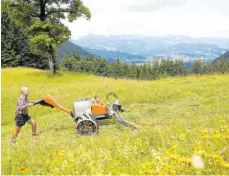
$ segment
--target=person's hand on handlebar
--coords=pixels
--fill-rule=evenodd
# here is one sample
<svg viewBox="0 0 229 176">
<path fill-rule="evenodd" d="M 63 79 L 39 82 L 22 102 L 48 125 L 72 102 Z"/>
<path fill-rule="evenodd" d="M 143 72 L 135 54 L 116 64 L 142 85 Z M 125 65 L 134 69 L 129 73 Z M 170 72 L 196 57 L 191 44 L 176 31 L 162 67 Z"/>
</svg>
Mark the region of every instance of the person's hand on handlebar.
<svg viewBox="0 0 229 176">
<path fill-rule="evenodd" d="M 34 105 L 34 103 L 27 103 L 27 106 L 30 107 Z"/>
</svg>

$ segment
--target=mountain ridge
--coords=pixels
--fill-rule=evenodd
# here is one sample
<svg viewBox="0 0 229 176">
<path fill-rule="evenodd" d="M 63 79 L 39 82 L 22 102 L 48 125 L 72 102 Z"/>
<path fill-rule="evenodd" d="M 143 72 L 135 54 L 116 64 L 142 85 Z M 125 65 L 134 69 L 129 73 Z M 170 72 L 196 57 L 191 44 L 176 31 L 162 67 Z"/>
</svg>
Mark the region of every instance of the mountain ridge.
<svg viewBox="0 0 229 176">
<path fill-rule="evenodd" d="M 146 58 L 143 56 L 136 54 L 132 54 L 125 52 L 110 50 L 98 50 L 94 49 L 84 48 L 84 50 L 85 50 L 91 54 L 96 55 L 96 56 L 106 58 L 109 62 L 113 61 L 117 58 L 118 58 L 124 62 L 133 62 L 137 63 L 141 62 L 140 63 L 144 62 L 147 58 Z"/>
<path fill-rule="evenodd" d="M 124 52 L 129 54 L 133 54 L 145 57 L 147 60 L 167 58 L 178 59 L 196 59 L 200 58 L 205 59 L 214 59 L 224 53 L 227 49 L 219 47 L 219 46 L 224 46 L 229 48 L 229 39 L 225 38 L 193 38 L 185 36 L 167 36 L 159 37 L 149 36 L 151 37 L 143 36 L 128 35 L 126 36 L 118 36 L 110 35 L 112 36 L 92 35 L 91 35 L 81 37 L 77 40 L 72 40 L 73 43 L 81 46 L 84 48 L 92 49 L 94 54 L 101 53 L 102 49 L 105 52 L 109 51 L 120 52 Z"/>
<path fill-rule="evenodd" d="M 86 56 L 91 54 L 89 53 L 81 47 L 75 44 L 70 41 L 68 41 L 68 42 L 61 44 L 58 49 L 58 59 L 61 60 L 65 57 L 72 54 L 79 54 L 81 56 Z"/>
<path fill-rule="evenodd" d="M 220 60 L 229 60 L 229 50 L 227 51 L 226 52 L 215 59 L 214 62 L 215 63 Z"/>
</svg>

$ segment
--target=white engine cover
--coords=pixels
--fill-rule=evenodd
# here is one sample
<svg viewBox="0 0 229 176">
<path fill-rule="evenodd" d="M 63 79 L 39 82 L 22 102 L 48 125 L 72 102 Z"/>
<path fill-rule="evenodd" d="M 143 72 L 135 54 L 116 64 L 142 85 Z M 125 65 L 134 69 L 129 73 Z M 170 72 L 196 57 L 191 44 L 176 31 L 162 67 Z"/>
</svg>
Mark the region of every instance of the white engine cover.
<svg viewBox="0 0 229 176">
<path fill-rule="evenodd" d="M 74 102 L 74 113 L 75 117 L 79 117 L 80 116 L 84 113 L 91 114 L 91 108 L 92 104 L 91 103 L 91 99 L 82 99 L 84 100 L 79 100 Z"/>
</svg>

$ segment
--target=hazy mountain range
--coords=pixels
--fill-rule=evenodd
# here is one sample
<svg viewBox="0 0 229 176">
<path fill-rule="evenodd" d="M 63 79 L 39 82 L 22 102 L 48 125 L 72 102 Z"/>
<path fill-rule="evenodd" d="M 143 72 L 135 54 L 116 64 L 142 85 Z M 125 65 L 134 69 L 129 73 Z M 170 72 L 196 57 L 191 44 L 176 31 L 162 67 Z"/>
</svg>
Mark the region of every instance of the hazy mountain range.
<svg viewBox="0 0 229 176">
<path fill-rule="evenodd" d="M 229 38 L 194 38 L 183 36 L 175 36 L 155 37 L 132 35 L 113 36 L 91 35 L 81 37 L 77 40 L 72 40 L 73 43 L 78 45 L 88 52 L 94 55 L 101 56 L 107 58 L 108 60 L 112 60 L 118 57 L 123 61 L 132 62 L 143 62 L 155 59 L 169 58 L 174 59 L 193 60 L 202 58 L 203 59 L 214 59 L 229 50 Z"/>
<path fill-rule="evenodd" d="M 105 58 L 109 61 L 112 61 L 118 58 L 119 58 L 124 62 L 132 62 L 134 61 L 136 63 L 144 63 L 147 59 L 147 58 L 141 55 L 137 54 L 132 54 L 125 52 L 116 51 L 108 50 L 104 50 L 94 49 L 84 48 L 84 50 L 85 50 L 91 54 L 94 55 L 99 56 Z"/>
</svg>

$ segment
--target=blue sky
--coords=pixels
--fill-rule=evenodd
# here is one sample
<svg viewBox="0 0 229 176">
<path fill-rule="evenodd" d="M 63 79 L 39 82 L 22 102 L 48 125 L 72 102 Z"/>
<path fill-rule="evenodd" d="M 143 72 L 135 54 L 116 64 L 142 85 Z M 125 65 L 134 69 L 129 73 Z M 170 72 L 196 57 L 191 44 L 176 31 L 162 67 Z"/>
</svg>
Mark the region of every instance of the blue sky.
<svg viewBox="0 0 229 176">
<path fill-rule="evenodd" d="M 72 33 L 72 39 L 76 39 L 81 36 L 90 34 L 105 35 L 130 35 L 134 34 L 139 35 L 153 36 L 178 35 L 196 37 L 225 37 L 229 38 L 229 0 L 84 0 L 83 3 L 91 9 L 92 17 L 90 21 L 80 18 L 72 23 L 64 22 L 70 29 Z"/>
</svg>

